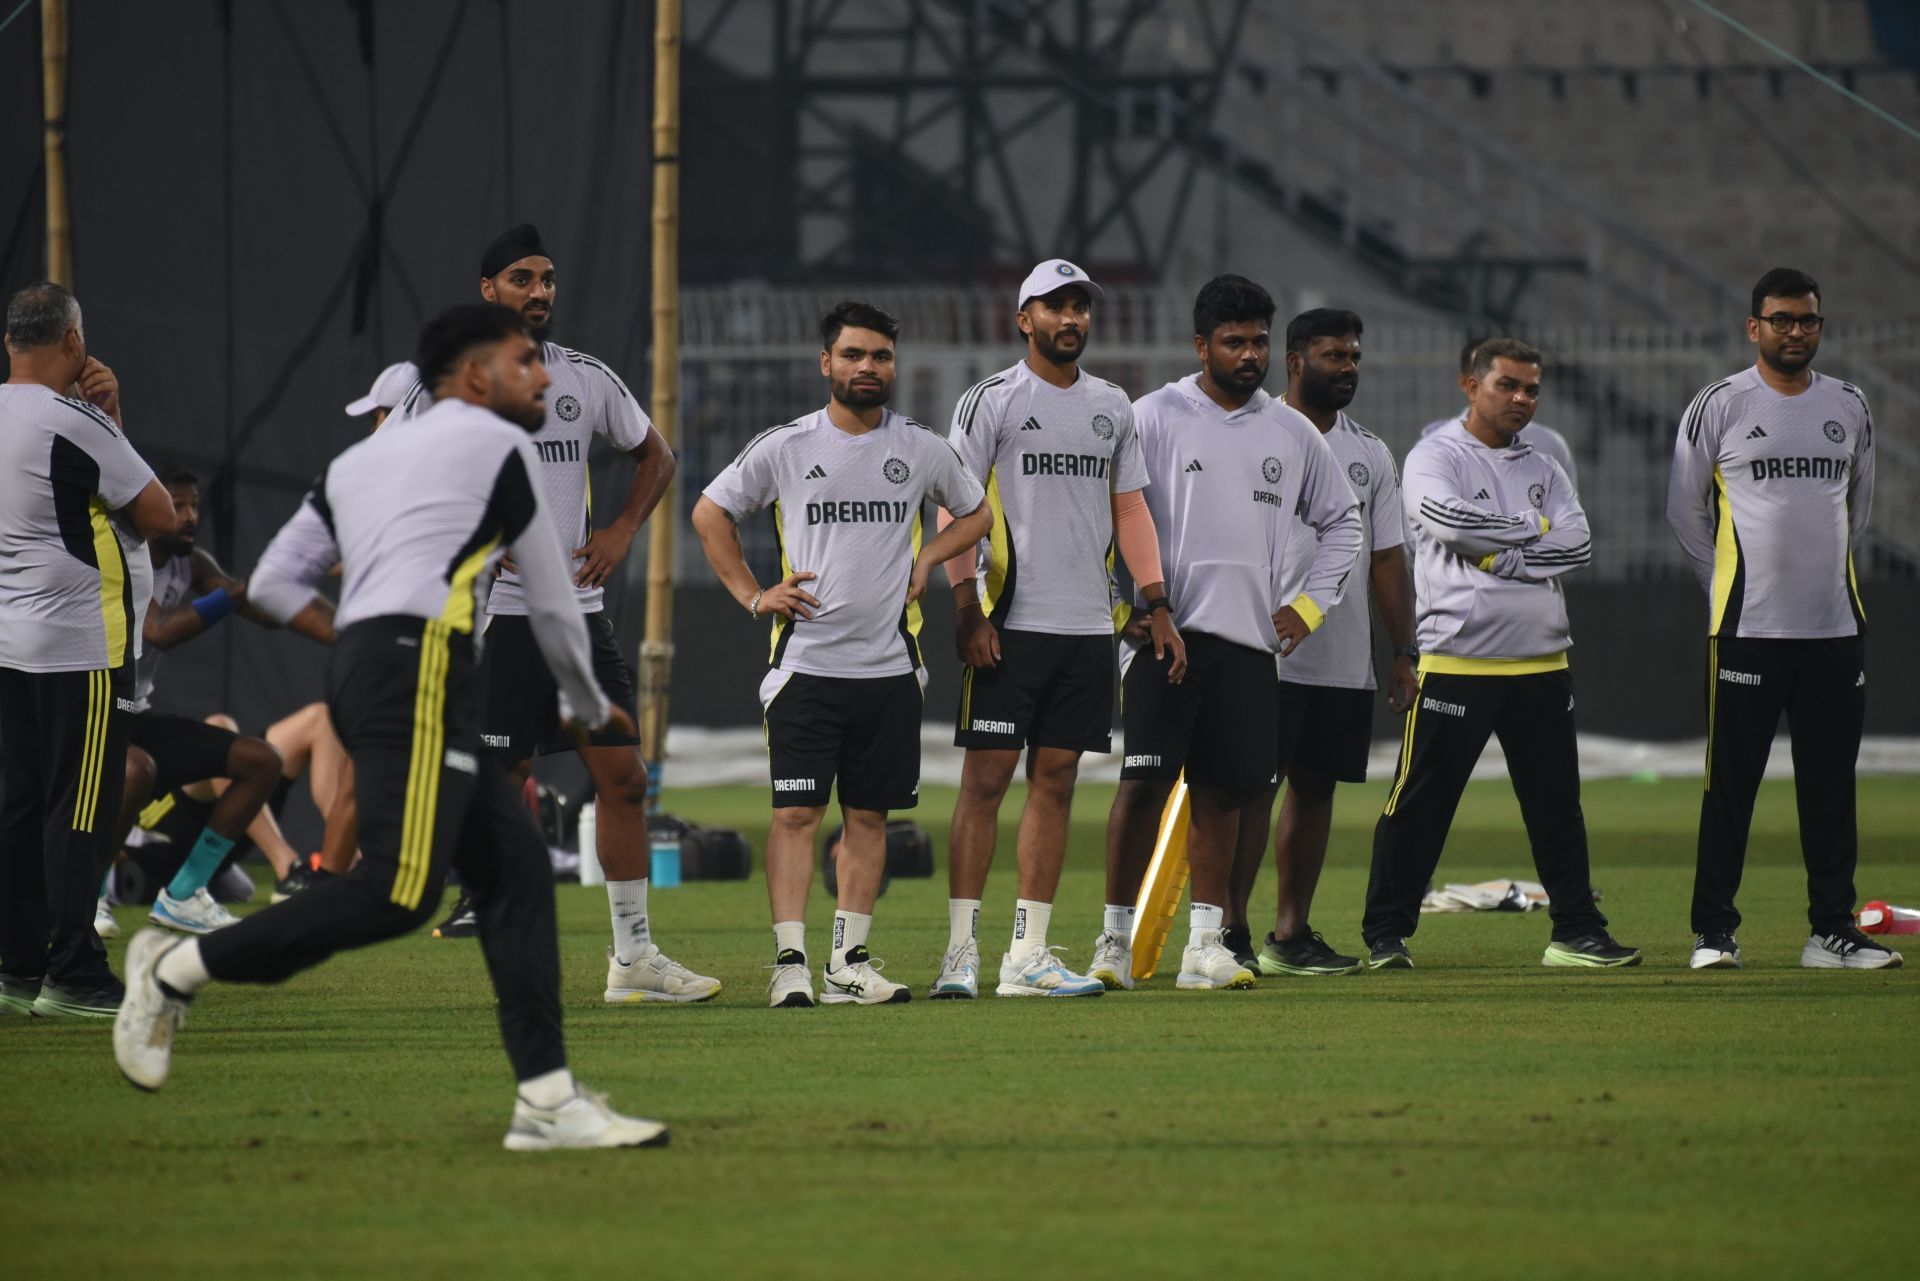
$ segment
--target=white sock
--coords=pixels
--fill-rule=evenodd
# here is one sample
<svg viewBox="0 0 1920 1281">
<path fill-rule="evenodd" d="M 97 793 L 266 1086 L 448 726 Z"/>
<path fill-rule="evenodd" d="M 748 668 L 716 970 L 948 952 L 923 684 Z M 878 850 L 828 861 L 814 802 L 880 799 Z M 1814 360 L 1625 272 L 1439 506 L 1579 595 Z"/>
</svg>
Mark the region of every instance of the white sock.
<svg viewBox="0 0 1920 1281">
<path fill-rule="evenodd" d="M 805 927 L 802 921 L 780 921 L 773 924 L 776 946 L 776 960 L 779 954 L 790 950 L 805 957 Z"/>
<path fill-rule="evenodd" d="M 624 966 L 653 950 L 647 906 L 648 880 L 643 878 L 629 881 L 607 880 L 606 885 L 613 927 L 615 959 Z"/>
<path fill-rule="evenodd" d="M 521 1081 L 518 1087 L 520 1097 L 531 1106 L 544 1110 L 555 1110 L 576 1094 L 577 1088 L 569 1068 L 561 1068 Z"/>
<path fill-rule="evenodd" d="M 949 921 L 950 925 L 949 950 L 961 947 L 976 937 L 981 901 L 977 899 L 949 898 Z"/>
<path fill-rule="evenodd" d="M 864 948 L 867 941 L 872 921 L 872 915 L 837 910 L 834 917 L 833 932 L 833 945 L 830 953 L 829 968 L 837 971 L 844 966 L 847 953 L 856 948 Z"/>
<path fill-rule="evenodd" d="M 155 966 L 155 978 L 180 996 L 190 997 L 209 982 L 211 977 L 201 956 L 199 939 L 191 938 L 167 951 Z"/>
<path fill-rule="evenodd" d="M 1023 959 L 1034 947 L 1045 946 L 1052 908 L 1052 904 L 1017 898 L 1014 930 L 1009 951 L 1016 961 Z"/>
<path fill-rule="evenodd" d="M 1189 946 L 1198 943 L 1204 933 L 1210 933 L 1217 937 L 1223 928 L 1224 912 L 1221 907 L 1195 902 L 1191 905 L 1190 916 L 1190 931 Z"/>
<path fill-rule="evenodd" d="M 1118 934 L 1123 941 L 1130 941 L 1132 935 L 1137 908 L 1131 905 L 1106 904 L 1104 908 L 1104 932 Z"/>
</svg>

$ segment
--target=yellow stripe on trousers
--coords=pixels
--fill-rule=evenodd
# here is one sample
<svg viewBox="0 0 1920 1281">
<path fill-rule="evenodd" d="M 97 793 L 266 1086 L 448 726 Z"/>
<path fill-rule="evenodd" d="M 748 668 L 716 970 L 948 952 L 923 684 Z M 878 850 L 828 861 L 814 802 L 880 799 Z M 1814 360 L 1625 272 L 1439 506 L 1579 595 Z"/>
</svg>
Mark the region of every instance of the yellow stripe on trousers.
<svg viewBox="0 0 1920 1281">
<path fill-rule="evenodd" d="M 444 749 L 444 716 L 448 654 L 449 625 L 438 620 L 427 620 L 423 626 L 419 672 L 417 680 L 412 751 L 406 787 L 398 865 L 390 898 L 392 902 L 409 910 L 419 907 L 430 867 L 437 807 L 437 796 Z"/>
<path fill-rule="evenodd" d="M 1409 773 L 1414 744 L 1415 727 L 1424 686 L 1425 673 L 1419 673 L 1416 682 L 1416 694 L 1413 705 L 1407 715 L 1397 775 L 1384 810 L 1387 815 L 1393 814 Z"/>
<path fill-rule="evenodd" d="M 107 722 L 112 708 L 110 680 L 107 671 L 88 671 L 88 701 L 75 809 L 72 824 L 72 830 L 91 833 L 94 829 L 101 778 L 104 770 Z"/>
<path fill-rule="evenodd" d="M 1709 702 L 1708 711 L 1709 715 L 1706 754 L 1703 776 L 1703 791 L 1710 792 L 1713 760 L 1717 703 L 1718 670 L 1717 653 L 1717 637 L 1709 637 Z"/>
</svg>

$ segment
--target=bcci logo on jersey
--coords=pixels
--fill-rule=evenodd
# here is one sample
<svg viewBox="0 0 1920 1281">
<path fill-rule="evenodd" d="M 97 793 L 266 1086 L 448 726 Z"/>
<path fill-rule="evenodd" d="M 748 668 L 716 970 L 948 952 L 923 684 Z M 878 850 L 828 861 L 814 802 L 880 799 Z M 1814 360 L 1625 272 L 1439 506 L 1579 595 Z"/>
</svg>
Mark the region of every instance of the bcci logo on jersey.
<svg viewBox="0 0 1920 1281">
<path fill-rule="evenodd" d="M 574 396 L 562 394 L 554 403 L 554 410 L 557 416 L 563 421 L 572 422 L 579 418 L 581 411 L 580 404 Z"/>
<path fill-rule="evenodd" d="M 1114 436 L 1115 428 L 1113 421 L 1109 416 L 1102 414 L 1095 414 L 1091 420 L 1091 429 L 1100 440 L 1110 440 Z"/>
<path fill-rule="evenodd" d="M 1843 425 L 1836 421 L 1827 421 L 1822 428 L 1826 438 L 1835 443 L 1842 443 L 1845 438 L 1845 431 Z"/>
<path fill-rule="evenodd" d="M 889 457 L 884 463 L 882 469 L 884 477 L 889 481 L 895 484 L 903 484 L 909 479 L 911 474 L 909 466 L 905 462 L 894 457 Z"/>
<path fill-rule="evenodd" d="M 1362 462 L 1353 462 L 1348 469 L 1348 474 L 1352 485 L 1359 489 L 1365 489 L 1370 483 L 1370 469 Z"/>
<path fill-rule="evenodd" d="M 1537 509 L 1542 509 L 1544 504 L 1544 485 L 1536 483 L 1529 486 L 1528 493 L 1529 502 Z"/>
<path fill-rule="evenodd" d="M 1265 458 L 1261 465 L 1262 474 L 1267 483 L 1272 484 L 1280 482 L 1283 470 L 1282 463 L 1278 458 L 1270 456 Z"/>
</svg>

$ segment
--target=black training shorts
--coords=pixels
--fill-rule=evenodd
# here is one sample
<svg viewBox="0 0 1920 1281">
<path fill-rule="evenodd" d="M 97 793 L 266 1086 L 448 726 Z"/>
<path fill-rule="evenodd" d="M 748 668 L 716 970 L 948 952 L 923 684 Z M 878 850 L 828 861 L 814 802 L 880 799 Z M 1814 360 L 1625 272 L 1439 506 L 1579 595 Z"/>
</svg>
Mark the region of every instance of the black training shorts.
<svg viewBox="0 0 1920 1281">
<path fill-rule="evenodd" d="M 1102 753 L 1110 752 L 1114 669 L 1113 641 L 1111 635 L 1066 635 L 1003 629 L 999 632 L 1002 658 L 999 664 L 985 668 L 964 667 L 954 745 L 970 749 L 1020 749 L 1027 746 Z"/>
<path fill-rule="evenodd" d="M 1277 724 L 1279 700 L 1274 655 L 1201 632 L 1183 633 L 1189 665 L 1182 683 L 1173 684 L 1166 679 L 1171 657 L 1155 658 L 1150 642 L 1136 647 L 1131 643 L 1122 681 L 1124 740 L 1122 779 L 1172 779 L 1184 770 L 1189 784 L 1247 792 L 1276 786 L 1279 766 Z"/>
<path fill-rule="evenodd" d="M 484 635 L 480 675 L 483 702 L 480 720 L 482 742 L 488 752 L 511 761 L 575 750 L 575 744 L 560 723 L 556 683 L 535 640 L 528 617 L 519 615 L 492 615 Z M 612 622 L 602 610 L 584 615 L 597 684 L 614 704 L 632 714 L 636 706 L 634 679 L 622 656 Z M 615 730 L 593 732 L 589 741 L 592 746 L 621 746 L 637 744 L 637 738 Z"/>
<path fill-rule="evenodd" d="M 878 678 L 841 678 L 776 671 L 770 672 L 761 689 L 772 781 L 773 807 L 825 807 L 837 776 L 842 807 L 876 811 L 905 810 L 918 805 L 923 690 L 917 672 Z"/>
</svg>

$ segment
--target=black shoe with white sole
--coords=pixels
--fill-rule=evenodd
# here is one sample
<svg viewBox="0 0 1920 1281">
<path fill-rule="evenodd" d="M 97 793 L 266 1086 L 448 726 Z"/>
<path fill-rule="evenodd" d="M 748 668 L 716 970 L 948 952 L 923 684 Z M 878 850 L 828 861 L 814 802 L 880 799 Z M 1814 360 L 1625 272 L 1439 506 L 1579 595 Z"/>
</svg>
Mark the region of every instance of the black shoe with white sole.
<svg viewBox="0 0 1920 1281">
<path fill-rule="evenodd" d="M 1691 969 L 1728 969 L 1741 968 L 1742 957 L 1734 932 L 1715 930 L 1697 935 L 1689 963 Z"/>
<path fill-rule="evenodd" d="M 1903 954 L 1888 949 L 1851 925 L 1833 933 L 1811 935 L 1803 949 L 1799 963 L 1805 968 L 1884 969 L 1902 967 Z"/>
</svg>

